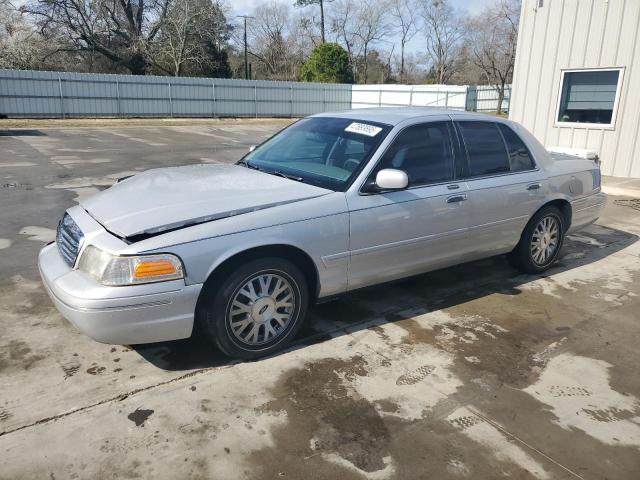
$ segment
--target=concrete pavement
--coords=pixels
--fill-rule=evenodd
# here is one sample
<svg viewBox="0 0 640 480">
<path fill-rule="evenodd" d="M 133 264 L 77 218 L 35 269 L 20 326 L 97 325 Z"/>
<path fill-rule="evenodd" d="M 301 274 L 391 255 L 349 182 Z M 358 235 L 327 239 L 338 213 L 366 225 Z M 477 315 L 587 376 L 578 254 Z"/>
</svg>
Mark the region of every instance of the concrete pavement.
<svg viewBox="0 0 640 480">
<path fill-rule="evenodd" d="M 518 274 L 500 257 L 436 272 L 394 285 L 366 290 L 335 302 L 312 308 L 310 320 L 294 348 L 266 360 L 244 363 L 229 362 L 201 339 L 133 347 L 101 345 L 79 334 L 54 310 L 39 281 L 35 261 L 38 249 L 51 238 L 57 221 L 68 206 L 128 173 L 158 166 L 204 162 L 231 162 L 282 125 L 217 125 L 44 129 L 0 138 L 0 386 L 0 478 L 135 478 L 296 479 L 531 478 L 636 479 L 640 474 L 640 379 L 637 373 L 640 299 L 640 212 L 612 197 L 601 221 L 568 239 L 560 263 L 543 277 Z"/>
</svg>

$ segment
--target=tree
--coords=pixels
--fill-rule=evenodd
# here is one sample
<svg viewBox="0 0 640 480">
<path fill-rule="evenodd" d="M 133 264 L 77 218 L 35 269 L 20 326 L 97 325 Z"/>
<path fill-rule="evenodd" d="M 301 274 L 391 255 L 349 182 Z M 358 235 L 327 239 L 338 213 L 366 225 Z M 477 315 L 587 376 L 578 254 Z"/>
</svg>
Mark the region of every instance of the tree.
<svg viewBox="0 0 640 480">
<path fill-rule="evenodd" d="M 42 67 L 51 50 L 52 44 L 48 39 L 36 32 L 31 24 L 7 0 L 0 0 L 0 68 L 23 69 L 37 69 Z"/>
<path fill-rule="evenodd" d="M 318 5 L 320 9 L 320 25 L 321 39 L 321 43 L 325 43 L 325 19 L 324 4 L 334 0 L 295 0 L 295 6 L 300 7 L 304 7 L 312 5 Z"/>
<path fill-rule="evenodd" d="M 189 75 L 226 76 L 230 73 L 226 53 L 223 46 L 227 39 L 230 27 L 226 24 L 226 18 L 219 2 L 213 2 L 209 0 L 182 0 L 171 5 L 168 11 L 157 41 L 150 48 L 153 65 L 159 72 L 176 76 L 188 74 Z"/>
<path fill-rule="evenodd" d="M 390 32 L 389 26 L 387 22 L 387 4 L 383 1 L 360 0 L 356 13 L 356 23 L 355 36 L 359 39 L 361 47 L 361 57 L 363 61 L 362 78 L 362 83 L 367 83 L 368 79 L 368 54 L 372 46 L 387 36 Z"/>
<path fill-rule="evenodd" d="M 145 74 L 150 64 L 149 47 L 155 40 L 165 23 L 172 0 L 119 0 L 97 1 L 65 0 L 32 0 L 21 8 L 23 12 L 35 15 L 42 31 L 59 30 L 70 40 L 72 49 L 83 52 L 97 52 L 134 74 L 141 75 Z"/>
<path fill-rule="evenodd" d="M 419 16 L 419 5 L 416 0 L 391 0 L 391 5 L 390 14 L 396 27 L 399 36 L 401 49 L 400 54 L 400 61 L 399 78 L 400 82 L 406 83 L 405 66 L 405 51 L 406 43 L 410 41 L 418 32 L 417 23 Z"/>
<path fill-rule="evenodd" d="M 352 71 L 350 67 L 347 52 L 340 45 L 333 43 L 323 43 L 314 49 L 309 59 L 302 67 L 300 73 L 300 80 L 307 82 L 348 83 L 353 83 Z"/>
<path fill-rule="evenodd" d="M 431 61 L 436 83 L 441 84 L 447 84 L 455 72 L 454 67 L 463 35 L 462 25 L 448 0 L 430 0 L 424 7 L 422 14 L 426 31 L 427 55 Z"/>
<path fill-rule="evenodd" d="M 520 9 L 520 0 L 500 0 L 493 5 L 487 8 L 477 16 L 471 19 L 468 27 L 469 35 L 467 40 L 469 49 L 472 53 L 473 62 L 483 73 L 488 83 L 494 86 L 498 94 L 497 113 L 501 114 L 505 93 L 505 86 L 511 81 L 514 68 Z"/>
<path fill-rule="evenodd" d="M 356 28 L 355 22 L 357 6 L 352 0 L 338 0 L 332 12 L 331 21 L 331 31 L 335 36 L 335 43 L 342 43 L 347 52 L 353 75 L 355 78 L 356 70 L 356 61 L 355 61 L 358 38 L 355 32 Z"/>
<path fill-rule="evenodd" d="M 286 4 L 271 0 L 270 2 L 258 5 L 253 12 L 253 18 L 249 25 L 250 41 L 250 54 L 258 60 L 261 68 L 262 77 L 272 79 L 294 79 L 296 75 L 296 68 L 293 42 L 290 41 L 290 7 Z"/>
</svg>

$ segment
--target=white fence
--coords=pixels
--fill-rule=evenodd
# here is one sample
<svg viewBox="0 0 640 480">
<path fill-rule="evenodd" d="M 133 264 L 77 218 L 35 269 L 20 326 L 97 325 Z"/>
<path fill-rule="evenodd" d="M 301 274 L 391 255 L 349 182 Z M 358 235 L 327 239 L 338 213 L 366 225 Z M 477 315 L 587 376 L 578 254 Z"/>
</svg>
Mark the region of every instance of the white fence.
<svg viewBox="0 0 640 480">
<path fill-rule="evenodd" d="M 473 111 L 497 111 L 498 95 L 496 89 L 490 86 L 444 85 L 372 85 L 353 85 L 352 92 L 352 108 L 407 106 L 426 106 Z M 510 85 L 505 91 L 505 97 L 502 107 L 503 111 L 508 112 L 510 96 Z"/>
<path fill-rule="evenodd" d="M 251 80 L 120 75 L 9 70 L 0 70 L 0 117 L 28 118 L 105 117 L 300 117 L 320 112 L 379 106 L 426 106 L 475 111 L 496 111 L 497 95 L 494 88 L 483 86 L 427 85 L 353 85 Z M 508 111 L 510 91 L 503 105 L 503 111 Z"/>
</svg>

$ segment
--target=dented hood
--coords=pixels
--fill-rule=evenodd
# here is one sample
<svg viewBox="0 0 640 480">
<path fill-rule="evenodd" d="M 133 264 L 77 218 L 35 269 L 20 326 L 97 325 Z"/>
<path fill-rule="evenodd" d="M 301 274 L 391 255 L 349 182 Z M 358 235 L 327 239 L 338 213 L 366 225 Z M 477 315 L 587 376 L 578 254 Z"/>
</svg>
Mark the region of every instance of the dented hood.
<svg viewBox="0 0 640 480">
<path fill-rule="evenodd" d="M 328 190 L 235 165 L 193 165 L 182 167 L 155 169 L 138 174 L 80 202 L 81 206 L 108 230 L 121 237 L 129 237 L 142 234 L 154 234 L 198 223 L 206 222 L 332 193 Z"/>
</svg>

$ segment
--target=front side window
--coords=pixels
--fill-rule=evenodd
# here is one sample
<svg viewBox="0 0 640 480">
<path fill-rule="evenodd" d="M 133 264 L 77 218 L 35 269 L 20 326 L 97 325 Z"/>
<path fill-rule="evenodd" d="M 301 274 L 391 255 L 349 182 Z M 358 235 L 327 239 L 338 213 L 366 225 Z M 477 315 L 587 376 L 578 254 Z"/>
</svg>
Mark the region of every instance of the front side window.
<svg viewBox="0 0 640 480">
<path fill-rule="evenodd" d="M 314 117 L 301 120 L 272 137 L 243 158 L 241 164 L 270 173 L 286 175 L 303 182 L 337 191 L 344 191 L 355 177 L 391 129 L 389 125 L 343 118 Z"/>
<path fill-rule="evenodd" d="M 454 164 L 450 134 L 447 122 L 431 122 L 427 123 L 411 126 L 401 132 L 387 151 L 376 169 L 376 174 L 380 169 L 389 168 L 403 170 L 409 178 L 409 186 L 417 186 L 448 181 L 453 179 Z"/>
<path fill-rule="evenodd" d="M 556 120 L 558 124 L 567 123 L 576 123 L 593 124 L 609 126 L 613 125 L 614 114 L 618 90 L 620 85 L 621 73 L 620 69 L 607 70 L 563 71 L 559 104 Z"/>
<path fill-rule="evenodd" d="M 467 152 L 469 164 L 469 176 L 473 177 L 507 173 L 511 171 L 509 157 L 505 147 L 505 143 L 497 125 L 492 122 L 470 121 L 459 121 L 458 125 Z"/>
</svg>

